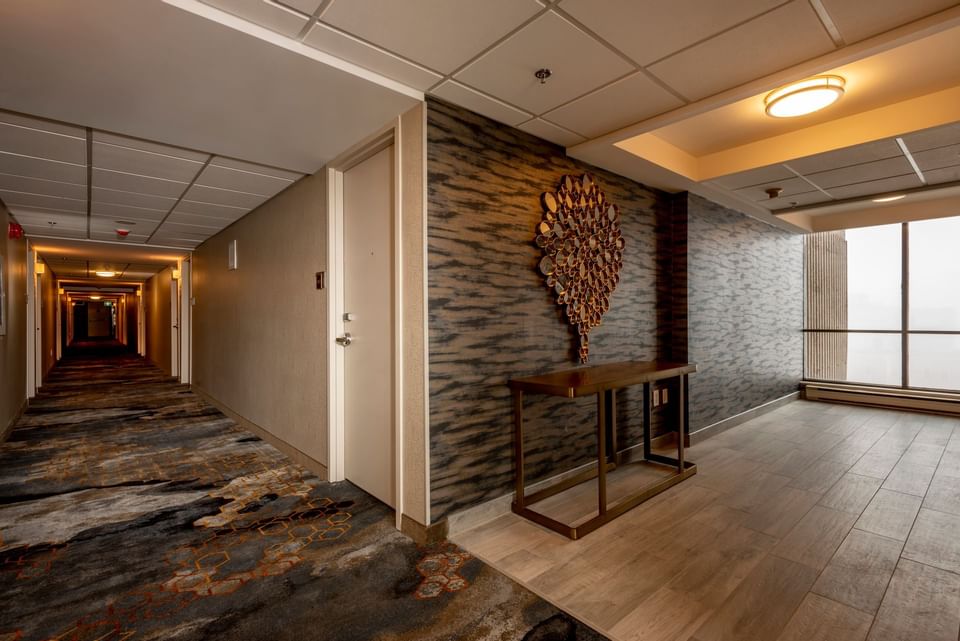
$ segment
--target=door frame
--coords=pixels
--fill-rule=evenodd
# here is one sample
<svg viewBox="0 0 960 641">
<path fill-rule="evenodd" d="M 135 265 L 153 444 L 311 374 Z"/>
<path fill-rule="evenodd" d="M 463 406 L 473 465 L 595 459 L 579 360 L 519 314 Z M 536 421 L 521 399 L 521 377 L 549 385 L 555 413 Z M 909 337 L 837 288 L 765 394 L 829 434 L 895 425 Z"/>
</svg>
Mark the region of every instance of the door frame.
<svg viewBox="0 0 960 641">
<path fill-rule="evenodd" d="M 401 236 L 402 204 L 401 180 L 402 172 L 400 153 L 400 116 L 394 121 L 327 165 L 327 269 L 328 387 L 328 453 L 327 472 L 329 481 L 340 481 L 345 479 L 344 446 L 345 428 L 344 351 L 335 343 L 335 338 L 344 332 L 343 225 L 343 178 L 346 171 L 393 145 L 393 222 L 391 235 L 393 246 L 393 391 L 392 408 L 394 439 L 395 505 L 396 527 L 400 529 L 403 511 L 403 371 L 403 301 L 402 270 L 403 260 Z"/>
<path fill-rule="evenodd" d="M 28 241 L 27 251 L 26 306 L 26 392 L 27 398 L 34 398 L 40 386 L 37 382 L 38 375 L 43 366 L 37 360 L 38 352 L 37 346 L 38 336 L 39 300 L 41 292 L 37 285 L 37 279 L 36 266 L 37 254 Z"/>
</svg>

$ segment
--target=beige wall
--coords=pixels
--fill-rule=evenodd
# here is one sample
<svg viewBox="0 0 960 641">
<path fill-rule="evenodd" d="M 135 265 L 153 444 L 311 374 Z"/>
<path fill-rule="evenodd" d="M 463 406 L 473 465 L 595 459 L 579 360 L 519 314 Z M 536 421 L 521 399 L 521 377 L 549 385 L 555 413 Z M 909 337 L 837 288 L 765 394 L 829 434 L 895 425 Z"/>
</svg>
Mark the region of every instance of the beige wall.
<svg viewBox="0 0 960 641">
<path fill-rule="evenodd" d="M 10 240 L 6 232 L 8 224 L 12 220 L 5 208 L 0 203 L 0 222 L 3 235 L 0 239 L 0 258 L 3 262 L 3 273 L 6 296 L 6 334 L 0 337 L 0 440 L 6 439 L 13 421 L 17 418 L 25 403 L 26 395 L 26 240 Z"/>
<path fill-rule="evenodd" d="M 144 286 L 145 326 L 146 358 L 169 375 L 171 372 L 171 334 L 172 330 L 170 294 L 172 271 L 169 266 L 147 281 Z"/>
<path fill-rule="evenodd" d="M 44 379 L 56 361 L 56 323 L 58 298 L 55 275 L 47 264 L 45 271 L 41 278 L 41 287 L 40 296 L 42 301 L 41 308 L 41 347 L 42 351 L 41 364 L 42 379 Z"/>
<path fill-rule="evenodd" d="M 197 248 L 193 255 L 192 292 L 195 302 L 192 311 L 193 351 L 193 386 L 211 399 L 324 466 L 327 461 L 326 292 L 315 288 L 315 273 L 326 268 L 326 187 L 322 172 L 299 181 Z M 238 270 L 227 270 L 228 243 L 237 240 Z"/>
</svg>

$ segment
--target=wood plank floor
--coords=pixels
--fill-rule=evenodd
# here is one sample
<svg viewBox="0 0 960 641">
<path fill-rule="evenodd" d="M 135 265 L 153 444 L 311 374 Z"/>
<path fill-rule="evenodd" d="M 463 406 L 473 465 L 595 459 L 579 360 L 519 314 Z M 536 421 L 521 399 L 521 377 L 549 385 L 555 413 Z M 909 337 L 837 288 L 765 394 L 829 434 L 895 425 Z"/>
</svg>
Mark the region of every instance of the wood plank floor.
<svg viewBox="0 0 960 641">
<path fill-rule="evenodd" d="M 689 458 L 697 463 L 700 473 L 576 542 L 510 514 L 453 537 L 457 544 L 618 641 L 854 641 L 957 640 L 960 633 L 960 419 L 878 409 L 797 401 L 700 443 L 689 450 Z M 596 506 L 574 502 L 595 500 L 588 491 L 568 495 L 571 505 L 550 504 L 551 512 L 580 516 Z"/>
</svg>

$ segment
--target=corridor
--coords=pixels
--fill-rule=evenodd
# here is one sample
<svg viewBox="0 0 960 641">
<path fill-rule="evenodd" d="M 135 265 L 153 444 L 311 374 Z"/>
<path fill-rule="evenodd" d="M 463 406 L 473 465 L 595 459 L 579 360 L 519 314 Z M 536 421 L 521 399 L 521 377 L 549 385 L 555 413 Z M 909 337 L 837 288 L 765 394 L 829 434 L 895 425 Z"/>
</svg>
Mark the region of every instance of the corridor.
<svg viewBox="0 0 960 641">
<path fill-rule="evenodd" d="M 138 357 L 98 344 L 72 350 L 51 372 L 44 386 L 0 452 L 0 641 L 79 640 L 317 639 L 341 641 L 383 639 L 603 639 L 501 574 L 450 544 L 422 548 L 395 529 L 393 512 L 347 482 L 327 483 L 290 461 L 271 446 L 245 432 L 190 391 Z"/>
</svg>

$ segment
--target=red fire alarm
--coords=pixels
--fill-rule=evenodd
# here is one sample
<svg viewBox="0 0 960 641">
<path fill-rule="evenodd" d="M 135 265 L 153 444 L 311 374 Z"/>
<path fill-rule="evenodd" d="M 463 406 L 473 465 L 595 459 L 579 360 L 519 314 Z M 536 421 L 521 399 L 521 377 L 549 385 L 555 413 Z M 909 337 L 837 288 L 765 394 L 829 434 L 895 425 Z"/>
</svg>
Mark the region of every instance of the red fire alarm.
<svg viewBox="0 0 960 641">
<path fill-rule="evenodd" d="M 19 239 L 23 237 L 24 230 L 23 230 L 22 226 L 17 223 L 13 222 L 9 222 L 8 227 L 8 238 L 13 239 Z"/>
<path fill-rule="evenodd" d="M 115 229 L 116 233 L 120 238 L 124 238 L 129 234 L 129 230 L 125 229 Z"/>
</svg>

